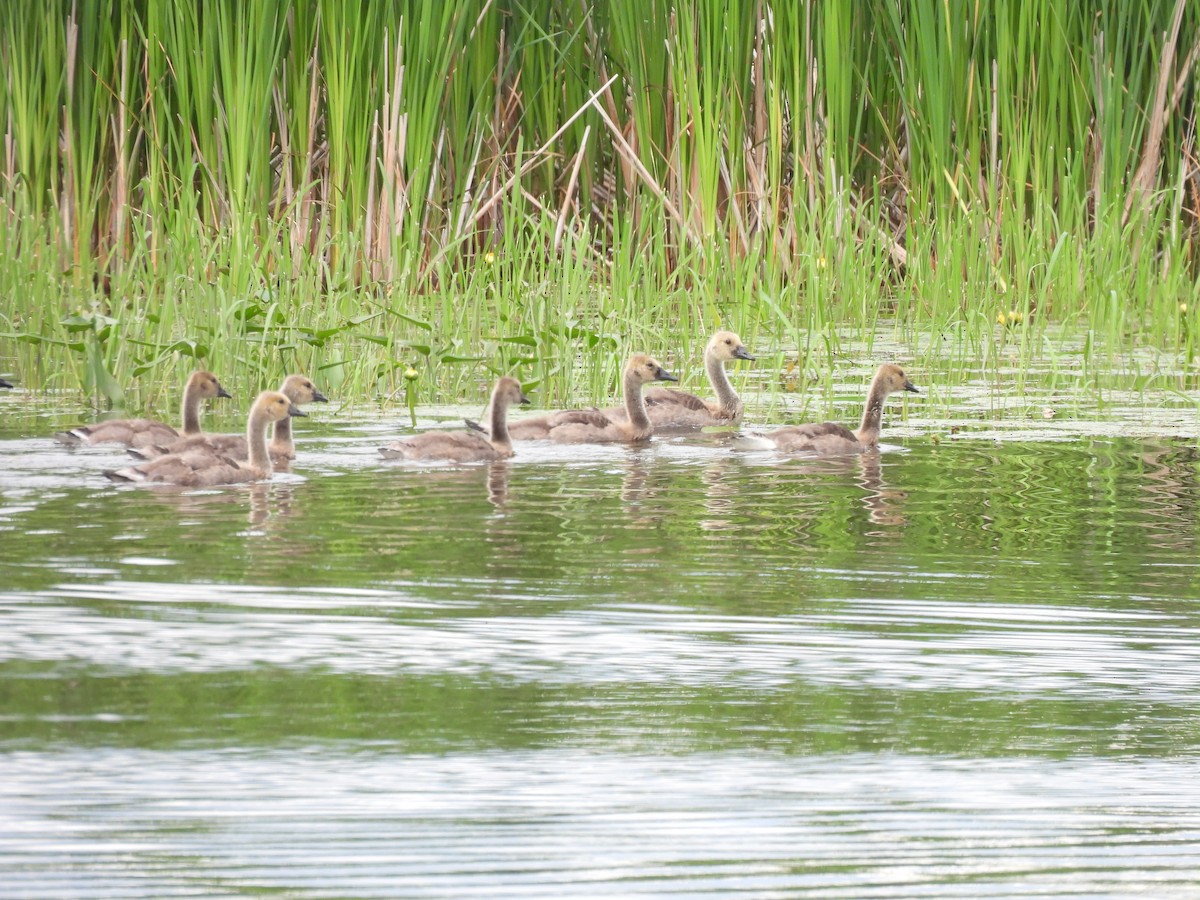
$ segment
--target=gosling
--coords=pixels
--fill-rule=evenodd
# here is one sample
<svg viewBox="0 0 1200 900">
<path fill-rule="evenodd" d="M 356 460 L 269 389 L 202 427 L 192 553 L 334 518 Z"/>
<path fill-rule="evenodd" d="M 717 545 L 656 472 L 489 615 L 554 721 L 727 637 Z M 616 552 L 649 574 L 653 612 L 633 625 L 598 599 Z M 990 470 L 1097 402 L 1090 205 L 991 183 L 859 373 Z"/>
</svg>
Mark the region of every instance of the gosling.
<svg viewBox="0 0 1200 900">
<path fill-rule="evenodd" d="M 245 438 L 249 451 L 248 458 L 240 458 L 203 447 L 180 453 L 161 456 L 138 465 L 104 472 L 107 477 L 116 482 L 159 483 L 191 487 L 226 485 L 265 480 L 272 476 L 273 466 L 266 439 L 266 427 L 287 417 L 307 415 L 281 393 L 272 391 L 265 391 L 258 396 L 249 413 Z"/>
<path fill-rule="evenodd" d="M 716 395 L 716 401 L 706 400 L 694 394 L 666 388 L 648 388 L 643 393 L 649 418 L 656 430 L 682 430 L 733 424 L 742 419 L 743 405 L 732 385 L 725 369 L 725 363 L 735 359 L 752 361 L 756 358 L 748 352 L 738 335 L 729 331 L 717 331 L 707 344 L 704 355 L 705 371 Z M 626 414 L 623 408 L 604 409 L 611 418 L 621 418 Z"/>
<path fill-rule="evenodd" d="M 173 453 L 184 453 L 199 449 L 209 449 L 239 459 L 248 457 L 248 447 L 244 435 L 228 434 L 216 435 L 203 434 L 179 439 L 169 444 L 154 444 L 138 448 L 130 448 L 128 452 L 137 459 L 147 460 Z M 296 406 L 302 406 L 312 402 L 328 402 L 328 398 L 318 391 L 314 383 L 304 375 L 292 374 L 285 379 L 279 390 Z M 269 451 L 274 464 L 279 464 L 295 458 L 295 451 L 291 425 L 291 416 L 274 422 Z"/>
<path fill-rule="evenodd" d="M 514 453 L 507 423 L 507 408 L 513 404 L 526 404 L 530 402 L 515 378 L 505 376 L 497 380 L 489 404 L 489 421 L 488 436 L 477 432 L 426 432 L 396 441 L 378 450 L 384 458 L 414 461 L 446 461 L 460 463 L 489 461 L 508 458 Z"/>
<path fill-rule="evenodd" d="M 883 364 L 878 369 L 870 385 L 861 424 L 857 432 L 837 423 L 808 424 L 784 427 L 768 433 L 750 435 L 749 440 L 757 449 L 773 449 L 790 453 L 808 453 L 822 456 L 855 455 L 878 449 L 882 410 L 887 396 L 900 391 L 919 393 L 900 367 L 893 364 Z"/>
<path fill-rule="evenodd" d="M 89 425 L 82 425 L 53 435 L 58 442 L 70 445 L 118 444 L 138 448 L 156 444 L 169 445 L 180 438 L 201 434 L 200 412 L 204 399 L 231 398 L 230 394 L 222 387 L 215 375 L 207 371 L 195 371 L 189 378 L 185 387 L 182 403 L 182 432 L 163 422 L 144 418 L 109 420 Z"/>
<path fill-rule="evenodd" d="M 549 439 L 561 443 L 637 443 L 649 440 L 653 434 L 654 426 L 648 414 L 643 394 L 644 385 L 656 381 L 677 381 L 677 377 L 666 371 L 656 359 L 643 354 L 634 354 L 624 368 L 623 383 L 624 414 L 621 418 L 599 410 L 579 410 L 560 413 L 552 416 L 547 430 Z"/>
</svg>

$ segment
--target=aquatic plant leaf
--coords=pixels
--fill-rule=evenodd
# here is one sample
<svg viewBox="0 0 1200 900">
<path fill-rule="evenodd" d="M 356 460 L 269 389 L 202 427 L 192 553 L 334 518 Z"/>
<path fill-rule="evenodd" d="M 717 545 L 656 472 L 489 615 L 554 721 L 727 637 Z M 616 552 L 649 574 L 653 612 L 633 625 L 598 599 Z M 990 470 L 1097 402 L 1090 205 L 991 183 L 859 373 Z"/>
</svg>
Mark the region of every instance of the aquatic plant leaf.
<svg viewBox="0 0 1200 900">
<path fill-rule="evenodd" d="M 209 353 L 209 348 L 205 345 L 194 340 L 188 339 L 182 339 L 175 342 L 165 349 L 167 353 L 176 353 L 199 360 L 207 357 Z"/>
<path fill-rule="evenodd" d="M 419 344 L 403 340 L 398 341 L 389 339 L 389 345 L 399 348 L 406 348 L 414 350 L 424 356 L 429 356 L 432 351 L 430 345 Z"/>
<path fill-rule="evenodd" d="M 68 333 L 76 333 L 89 330 L 99 332 L 113 325 L 117 324 L 118 320 L 98 313 L 84 313 L 65 318 L 60 323 Z"/>
<path fill-rule="evenodd" d="M 433 324 L 394 310 L 389 307 L 384 307 L 384 311 L 391 315 L 401 319 L 426 331 L 433 331 Z"/>
<path fill-rule="evenodd" d="M 87 348 L 87 366 L 89 378 L 95 389 L 101 394 L 115 407 L 121 407 L 124 403 L 124 392 L 120 385 L 105 366 L 98 342 L 91 342 Z"/>
<path fill-rule="evenodd" d="M 12 339 L 22 343 L 34 345 L 72 346 L 69 342 L 60 339 L 32 333 L 14 333 L 13 332 L 0 334 L 0 337 Z"/>
</svg>

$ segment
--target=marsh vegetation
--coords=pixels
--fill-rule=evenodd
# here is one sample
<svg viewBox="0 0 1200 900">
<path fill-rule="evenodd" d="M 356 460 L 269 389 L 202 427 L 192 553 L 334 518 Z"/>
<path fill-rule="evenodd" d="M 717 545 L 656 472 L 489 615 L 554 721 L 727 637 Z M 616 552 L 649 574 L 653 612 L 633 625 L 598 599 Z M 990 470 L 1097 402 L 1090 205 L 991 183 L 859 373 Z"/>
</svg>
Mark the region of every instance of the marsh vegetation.
<svg viewBox="0 0 1200 900">
<path fill-rule="evenodd" d="M 1023 373 L 1052 367 L 1059 342 L 1086 343 L 1088 359 L 1104 366 L 1148 345 L 1180 362 L 1173 388 L 1194 386 L 1198 196 L 1195 71 L 1200 14 L 1183 0 L 1082 5 L 1065 0 L 1012 3 L 800 2 L 596 3 L 531 0 L 190 4 L 153 0 L 59 0 L 0 7 L 2 166 L 0 173 L 0 365 L 32 387 L 86 391 L 100 405 L 157 406 L 198 362 L 251 391 L 303 370 L 345 399 L 474 400 L 501 374 L 514 374 L 550 401 L 611 397 L 628 351 L 694 360 L 715 326 L 733 327 L 777 369 L 809 390 L 827 393 L 847 335 L 869 338 L 882 326 L 930 338 L 913 368 L 951 357 L 966 366 L 995 364 L 1002 352 Z"/>
</svg>

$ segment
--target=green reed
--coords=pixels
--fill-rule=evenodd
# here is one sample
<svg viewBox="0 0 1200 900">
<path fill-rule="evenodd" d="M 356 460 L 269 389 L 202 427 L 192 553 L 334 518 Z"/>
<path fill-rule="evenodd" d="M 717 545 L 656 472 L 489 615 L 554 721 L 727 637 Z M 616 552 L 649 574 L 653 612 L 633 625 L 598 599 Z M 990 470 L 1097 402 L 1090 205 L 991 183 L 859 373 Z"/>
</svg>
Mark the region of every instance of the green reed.
<svg viewBox="0 0 1200 900">
<path fill-rule="evenodd" d="M 105 403 L 142 403 L 198 364 L 255 387 L 302 367 L 348 398 L 477 398 L 495 373 L 513 371 L 553 401 L 610 394 L 624 353 L 643 347 L 694 371 L 705 334 L 724 324 L 763 348 L 783 385 L 844 364 L 847 338 L 872 355 L 871 336 L 891 323 L 921 364 L 1030 368 L 1054 359 L 1048 328 L 1083 341 L 1098 361 L 1142 344 L 1195 359 L 1197 184 L 1194 160 L 1196 10 L 1178 0 L 1150 0 L 1135 7 L 1106 0 L 1086 10 L 1068 0 L 826 3 L 759 0 L 623 3 L 544 0 L 389 0 L 368 4 L 263 0 L 205 6 L 161 0 L 61 0 L 0 6 L 4 146 L 0 184 L 0 366 L 34 387 L 83 389 Z"/>
</svg>

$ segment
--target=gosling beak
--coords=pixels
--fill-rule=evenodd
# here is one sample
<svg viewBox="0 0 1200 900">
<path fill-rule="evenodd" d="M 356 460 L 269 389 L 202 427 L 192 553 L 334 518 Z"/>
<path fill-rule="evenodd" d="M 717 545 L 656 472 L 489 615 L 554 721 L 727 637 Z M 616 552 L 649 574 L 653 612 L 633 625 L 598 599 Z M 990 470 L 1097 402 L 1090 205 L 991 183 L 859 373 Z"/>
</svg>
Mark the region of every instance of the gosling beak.
<svg viewBox="0 0 1200 900">
<path fill-rule="evenodd" d="M 315 391 L 314 390 L 312 400 L 315 402 L 329 402 L 327 397 L 319 392 Z"/>
<path fill-rule="evenodd" d="M 216 397 L 221 398 L 227 398 L 232 399 L 232 395 L 222 386 L 218 383 Z"/>
<path fill-rule="evenodd" d="M 906 379 L 903 388 L 906 391 L 916 393 L 920 393 L 917 387 L 913 385 L 910 381 Z"/>
<path fill-rule="evenodd" d="M 288 415 L 294 417 L 298 416 L 301 417 L 307 417 L 307 413 L 306 413 L 293 403 L 289 404 Z"/>
<path fill-rule="evenodd" d="M 532 402 L 522 391 L 519 398 L 517 402 L 521 405 L 528 405 Z"/>
<path fill-rule="evenodd" d="M 734 357 L 743 360 L 754 361 L 756 358 L 747 351 L 745 347 L 739 345 L 733 352 Z"/>
<path fill-rule="evenodd" d="M 678 381 L 677 377 L 668 372 L 660 366 L 657 370 L 655 380 L 674 382 Z"/>
</svg>

